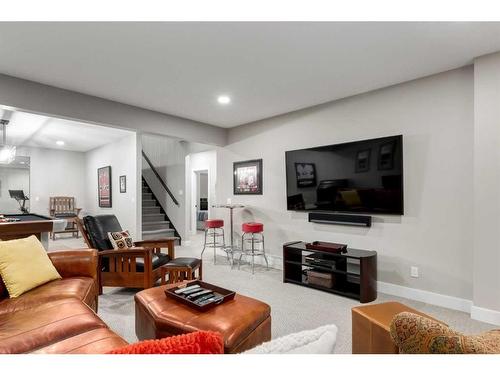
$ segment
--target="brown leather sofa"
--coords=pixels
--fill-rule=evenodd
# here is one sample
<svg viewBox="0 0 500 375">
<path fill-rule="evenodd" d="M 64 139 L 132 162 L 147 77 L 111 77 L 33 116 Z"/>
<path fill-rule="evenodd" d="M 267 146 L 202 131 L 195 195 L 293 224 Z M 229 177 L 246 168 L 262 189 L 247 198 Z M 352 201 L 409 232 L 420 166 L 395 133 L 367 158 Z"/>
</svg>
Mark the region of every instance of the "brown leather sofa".
<svg viewBox="0 0 500 375">
<path fill-rule="evenodd" d="M 82 354 L 87 353 L 100 354 L 129 344 L 108 328 L 106 324 L 96 315 L 98 290 L 97 275 L 97 251 L 90 249 L 49 252 L 49 257 L 63 279 L 53 281 L 38 287 L 26 293 L 19 297 L 10 299 L 0 278 L 0 353 L 73 353 Z"/>
</svg>

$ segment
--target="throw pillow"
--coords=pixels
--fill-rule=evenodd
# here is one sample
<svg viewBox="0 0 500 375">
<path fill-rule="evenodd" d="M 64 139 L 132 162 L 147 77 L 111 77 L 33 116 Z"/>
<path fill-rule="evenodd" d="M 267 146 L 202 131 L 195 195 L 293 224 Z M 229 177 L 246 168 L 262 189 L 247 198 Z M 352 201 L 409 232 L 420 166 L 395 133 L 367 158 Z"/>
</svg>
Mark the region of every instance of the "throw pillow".
<svg viewBox="0 0 500 375">
<path fill-rule="evenodd" d="M 136 343 L 108 352 L 108 354 L 224 354 L 224 347 L 222 335 L 218 332 L 206 331 L 198 331 L 192 333 L 169 337 L 157 340 L 147 340 Z"/>
<path fill-rule="evenodd" d="M 269 341 L 248 351 L 244 352 L 244 354 L 333 354 L 336 342 L 336 337 L 338 329 L 335 325 L 325 325 L 312 330 L 304 331 L 295 333 Z"/>
<path fill-rule="evenodd" d="M 500 354 L 500 330 L 493 330 L 477 335 L 465 335 L 451 329 L 445 325 L 422 316 L 408 312 L 404 312 L 396 315 L 391 322 L 390 331 L 391 337 L 393 341 L 398 347 L 400 353 L 407 354 Z"/>
<path fill-rule="evenodd" d="M 0 275 L 8 292 L 10 298 L 15 298 L 32 289 L 53 280 L 60 279 L 61 277 L 47 255 L 46 251 L 38 239 L 33 235 L 27 238 L 5 241 L 0 241 Z"/>
<path fill-rule="evenodd" d="M 131 238 L 129 233 L 126 229 L 125 231 L 117 232 L 108 232 L 108 237 L 113 247 L 113 249 L 123 249 L 130 248 L 134 246 L 132 238 Z"/>
</svg>

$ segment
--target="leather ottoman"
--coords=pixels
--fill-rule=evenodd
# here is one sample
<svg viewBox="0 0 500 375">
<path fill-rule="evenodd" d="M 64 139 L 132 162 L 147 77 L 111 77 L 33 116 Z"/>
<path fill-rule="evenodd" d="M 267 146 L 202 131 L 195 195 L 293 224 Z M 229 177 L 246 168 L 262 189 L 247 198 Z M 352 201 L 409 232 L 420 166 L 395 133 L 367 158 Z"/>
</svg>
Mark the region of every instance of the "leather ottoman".
<svg viewBox="0 0 500 375">
<path fill-rule="evenodd" d="M 398 347 L 393 343 L 390 334 L 390 324 L 395 315 L 402 312 L 411 312 L 428 318 L 437 321 L 436 319 L 403 304 L 396 302 L 387 302 L 385 303 L 364 305 L 352 308 L 352 354 L 398 354 Z"/>
<path fill-rule="evenodd" d="M 226 302 L 213 308 L 206 312 L 200 312 L 165 296 L 164 290 L 173 286 L 169 285 L 156 287 L 144 290 L 135 294 L 135 323 L 136 335 L 140 340 L 151 339 L 157 339 L 202 330 L 207 330 L 220 332 L 224 338 L 225 353 L 238 353 L 252 348 L 271 339 L 271 325 L 270 306 L 258 300 L 236 294 L 234 300 Z"/>
</svg>

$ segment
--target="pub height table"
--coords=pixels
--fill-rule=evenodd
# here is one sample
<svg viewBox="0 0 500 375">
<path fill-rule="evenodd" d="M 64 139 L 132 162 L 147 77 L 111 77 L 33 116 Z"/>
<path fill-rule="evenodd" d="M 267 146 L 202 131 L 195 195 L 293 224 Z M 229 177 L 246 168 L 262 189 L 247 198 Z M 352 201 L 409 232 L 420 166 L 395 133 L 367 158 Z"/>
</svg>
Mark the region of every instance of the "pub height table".
<svg viewBox="0 0 500 375">
<path fill-rule="evenodd" d="M 225 204 L 220 204 L 212 205 L 213 208 L 225 208 L 229 209 L 230 215 L 230 244 L 229 246 L 225 246 L 224 251 L 231 254 L 231 267 L 233 267 L 234 263 L 234 252 L 239 252 L 242 250 L 239 248 L 234 243 L 234 236 L 233 231 L 234 233 L 233 218 L 233 210 L 236 208 L 244 208 L 245 206 L 241 204 L 234 204 L 229 203 Z"/>
</svg>

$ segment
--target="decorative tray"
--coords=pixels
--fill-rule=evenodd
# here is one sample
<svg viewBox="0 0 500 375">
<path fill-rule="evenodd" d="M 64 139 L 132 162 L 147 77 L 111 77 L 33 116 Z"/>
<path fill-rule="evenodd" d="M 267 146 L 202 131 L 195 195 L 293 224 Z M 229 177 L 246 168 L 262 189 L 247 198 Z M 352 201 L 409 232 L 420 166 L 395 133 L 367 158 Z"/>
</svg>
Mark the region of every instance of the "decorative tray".
<svg viewBox="0 0 500 375">
<path fill-rule="evenodd" d="M 194 280 L 165 290 L 165 293 L 168 298 L 174 299 L 186 305 L 199 311 L 206 311 L 214 307 L 230 300 L 234 299 L 236 292 L 232 291 L 198 280 Z M 196 289 L 195 286 L 199 286 Z"/>
<path fill-rule="evenodd" d="M 343 244 L 334 243 L 318 241 L 315 241 L 311 243 L 306 243 L 306 249 L 323 251 L 327 252 L 336 253 L 343 253 L 347 252 L 347 245 Z"/>
</svg>

